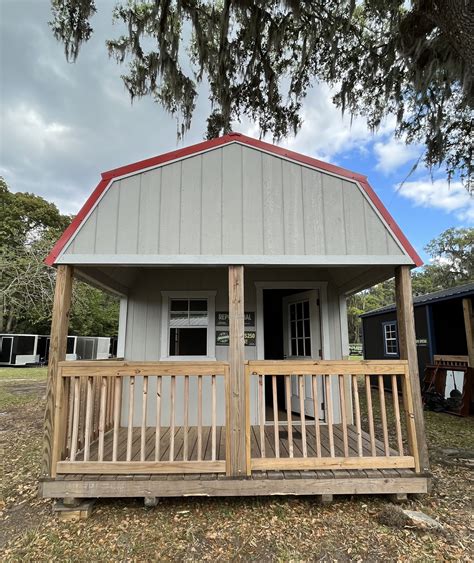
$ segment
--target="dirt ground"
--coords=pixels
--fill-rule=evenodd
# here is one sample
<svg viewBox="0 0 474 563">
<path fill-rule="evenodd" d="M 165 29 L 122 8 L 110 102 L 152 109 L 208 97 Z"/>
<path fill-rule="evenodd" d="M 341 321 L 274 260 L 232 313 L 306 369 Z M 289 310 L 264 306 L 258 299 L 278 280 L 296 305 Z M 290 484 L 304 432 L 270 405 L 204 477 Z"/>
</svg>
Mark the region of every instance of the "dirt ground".
<svg viewBox="0 0 474 563">
<path fill-rule="evenodd" d="M 428 495 L 410 500 L 405 507 L 422 511 L 442 524 L 443 530 L 429 531 L 387 522 L 386 516 L 388 503 L 383 497 L 339 497 L 329 506 L 320 506 L 311 498 L 188 499 L 164 500 L 154 509 L 145 509 L 142 500 L 101 500 L 96 503 L 92 518 L 78 523 L 64 523 L 51 513 L 52 501 L 37 498 L 37 482 L 41 452 L 44 382 L 44 370 L 0 370 L 0 433 L 3 473 L 0 506 L 0 557 L 5 561 L 73 561 L 218 560 L 271 561 L 275 560 L 368 561 L 420 561 L 439 560 L 472 561 L 474 556 L 473 481 L 474 419 L 462 419 L 443 414 L 425 413 L 433 472 L 433 491 Z"/>
</svg>

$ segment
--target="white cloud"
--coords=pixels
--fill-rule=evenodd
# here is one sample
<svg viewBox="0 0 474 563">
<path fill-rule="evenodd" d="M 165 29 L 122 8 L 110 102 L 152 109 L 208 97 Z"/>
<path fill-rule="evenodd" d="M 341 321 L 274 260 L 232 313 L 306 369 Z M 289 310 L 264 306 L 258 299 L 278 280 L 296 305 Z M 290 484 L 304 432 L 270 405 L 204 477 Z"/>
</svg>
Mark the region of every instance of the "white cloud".
<svg viewBox="0 0 474 563">
<path fill-rule="evenodd" d="M 433 181 L 429 178 L 422 178 L 422 179 L 405 183 L 398 191 L 399 194 L 410 200 L 417 206 L 439 209 L 449 213 L 454 213 L 459 220 L 470 224 L 474 224 L 474 198 L 466 190 L 460 182 L 451 182 L 451 185 L 445 180 L 441 179 L 437 179 Z"/>
<path fill-rule="evenodd" d="M 282 140 L 280 144 L 294 151 L 307 154 L 325 161 L 332 161 L 336 155 L 357 147 L 360 150 L 364 150 L 365 145 L 371 141 L 373 137 L 363 118 L 351 118 L 347 115 L 343 117 L 340 109 L 335 106 L 332 101 L 333 91 L 325 84 L 317 84 L 309 92 L 304 102 L 301 115 L 303 123 L 296 137 L 292 136 Z M 236 129 L 247 135 L 257 137 L 259 136 L 259 129 L 257 124 L 243 120 L 239 127 L 236 123 Z M 271 136 L 267 136 L 266 140 L 271 142 Z"/>
<path fill-rule="evenodd" d="M 20 103 L 12 107 L 6 109 L 2 120 L 5 126 L 5 130 L 9 132 L 9 142 L 18 142 L 26 152 L 35 151 L 67 151 L 72 150 L 77 142 L 75 138 L 73 128 L 67 124 L 52 120 L 48 121 L 38 110 L 24 103 Z"/>
<path fill-rule="evenodd" d="M 377 159 L 376 169 L 381 171 L 387 174 L 392 172 L 407 163 L 419 157 L 422 153 L 422 148 L 416 145 L 407 145 L 401 140 L 394 137 L 392 132 L 391 136 L 387 139 L 382 140 L 375 143 L 373 148 Z"/>
</svg>

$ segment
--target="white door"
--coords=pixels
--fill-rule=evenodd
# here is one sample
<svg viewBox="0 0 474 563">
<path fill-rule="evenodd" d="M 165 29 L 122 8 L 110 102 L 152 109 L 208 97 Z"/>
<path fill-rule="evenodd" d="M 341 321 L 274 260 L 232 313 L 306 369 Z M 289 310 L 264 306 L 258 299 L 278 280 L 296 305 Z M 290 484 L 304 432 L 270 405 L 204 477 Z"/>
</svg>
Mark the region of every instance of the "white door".
<svg viewBox="0 0 474 563">
<path fill-rule="evenodd" d="M 284 348 L 285 357 L 290 360 L 321 359 L 322 355 L 319 295 L 319 290 L 310 290 L 283 298 Z M 314 405 L 313 401 L 311 376 L 305 376 L 305 395 L 304 402 L 306 415 L 314 417 Z M 291 382 L 291 410 L 300 414 L 300 403 L 298 377 L 294 375 Z M 317 376 L 319 403 L 319 418 L 324 419 L 323 403 L 324 405 L 322 378 Z"/>
</svg>

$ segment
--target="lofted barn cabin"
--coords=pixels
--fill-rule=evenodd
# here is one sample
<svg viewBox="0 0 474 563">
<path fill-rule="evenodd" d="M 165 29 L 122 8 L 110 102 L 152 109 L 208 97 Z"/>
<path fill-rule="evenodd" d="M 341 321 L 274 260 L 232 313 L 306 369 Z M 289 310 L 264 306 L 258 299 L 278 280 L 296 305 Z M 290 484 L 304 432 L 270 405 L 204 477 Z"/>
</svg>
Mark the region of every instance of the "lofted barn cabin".
<svg viewBox="0 0 474 563">
<path fill-rule="evenodd" d="M 277 495 L 390 494 L 425 493 L 430 482 L 416 356 L 410 270 L 422 262 L 363 175 L 236 133 L 232 134 L 103 173 L 98 186 L 48 256 L 46 263 L 57 268 L 45 426 L 42 495 L 54 498 Z M 121 297 L 117 360 L 65 362 L 67 328 L 73 276 Z M 349 361 L 346 296 L 396 276 L 400 356 L 399 360 Z"/>
</svg>

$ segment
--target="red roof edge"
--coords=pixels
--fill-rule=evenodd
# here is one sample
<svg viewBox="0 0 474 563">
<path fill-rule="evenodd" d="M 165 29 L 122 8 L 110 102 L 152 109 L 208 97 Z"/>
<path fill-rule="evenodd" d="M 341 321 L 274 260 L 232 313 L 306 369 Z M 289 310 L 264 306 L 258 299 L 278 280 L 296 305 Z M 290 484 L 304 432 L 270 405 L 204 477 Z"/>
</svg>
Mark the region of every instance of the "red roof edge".
<svg viewBox="0 0 474 563">
<path fill-rule="evenodd" d="M 180 149 L 101 173 L 101 180 L 75 218 L 56 243 L 44 262 L 48 265 L 52 266 L 65 246 L 72 237 L 104 191 L 107 186 L 114 178 L 137 172 L 204 151 L 234 142 L 240 142 L 246 145 L 328 172 L 333 173 L 354 181 L 358 181 L 387 223 L 391 228 L 408 254 L 413 260 L 416 266 L 421 266 L 423 262 L 369 184 L 366 176 L 332 164 L 256 139 L 244 135 L 240 133 L 231 133 L 221 137 L 199 143 Z"/>
<path fill-rule="evenodd" d="M 421 258 L 403 233 L 398 225 L 366 179 L 360 182 L 363 188 L 380 213 L 402 245 L 414 263 L 416 267 L 422 266 L 423 262 Z"/>
<path fill-rule="evenodd" d="M 44 263 L 49 266 L 53 266 L 57 258 L 65 246 L 77 230 L 105 189 L 109 182 L 110 181 L 102 179 L 96 187 L 76 216 L 55 244 L 51 251 L 45 259 Z"/>
</svg>

